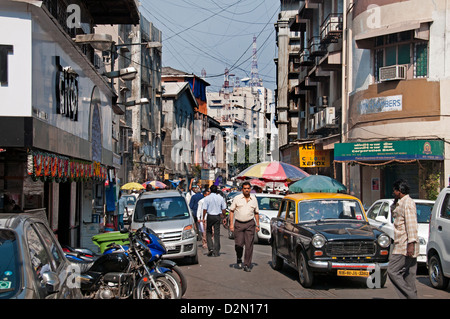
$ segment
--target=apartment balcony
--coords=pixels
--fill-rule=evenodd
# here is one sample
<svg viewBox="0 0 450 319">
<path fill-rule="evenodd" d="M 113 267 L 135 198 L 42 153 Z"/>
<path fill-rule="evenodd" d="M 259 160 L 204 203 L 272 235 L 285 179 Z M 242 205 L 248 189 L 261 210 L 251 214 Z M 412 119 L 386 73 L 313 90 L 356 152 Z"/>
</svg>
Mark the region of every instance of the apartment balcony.
<svg viewBox="0 0 450 319">
<path fill-rule="evenodd" d="M 295 17 L 290 19 L 289 21 L 289 25 L 290 31 L 299 32 L 305 32 L 306 30 L 306 26 L 308 21 L 307 19 L 303 19 L 297 14 Z"/>
<path fill-rule="evenodd" d="M 309 49 L 306 49 L 306 48 L 302 50 L 299 55 L 299 64 L 302 66 L 310 66 L 314 64 L 314 63 L 310 58 Z"/>
<path fill-rule="evenodd" d="M 337 43 L 342 36 L 343 30 L 343 15 L 340 13 L 330 13 L 327 17 L 322 24 L 320 28 L 320 38 L 322 43 L 326 44 L 333 43 Z"/>
<path fill-rule="evenodd" d="M 312 36 L 308 42 L 308 45 L 310 57 L 314 57 L 323 56 L 328 52 L 326 47 L 321 41 L 321 40 L 320 36 L 314 36 L 313 38 Z"/>
</svg>

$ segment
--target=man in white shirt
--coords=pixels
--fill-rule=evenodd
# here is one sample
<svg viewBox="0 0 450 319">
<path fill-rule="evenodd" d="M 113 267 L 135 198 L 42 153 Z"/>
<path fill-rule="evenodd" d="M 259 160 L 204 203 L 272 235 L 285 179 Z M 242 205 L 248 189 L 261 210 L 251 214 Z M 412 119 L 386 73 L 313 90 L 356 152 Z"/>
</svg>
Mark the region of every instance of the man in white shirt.
<svg viewBox="0 0 450 319">
<path fill-rule="evenodd" d="M 203 203 L 206 197 L 210 194 L 210 190 L 206 188 L 203 192 L 204 197 L 198 202 L 197 215 L 199 217 L 198 224 L 199 222 L 198 228 L 202 234 L 202 246 L 205 250 L 207 248 L 206 231 L 206 220 L 202 217 L 203 215 Z"/>
<path fill-rule="evenodd" d="M 242 269 L 242 258 L 245 246 L 244 265 L 244 271 L 249 272 L 251 271 L 251 265 L 253 249 L 253 244 L 255 233 L 255 231 L 259 231 L 260 226 L 259 221 L 259 209 L 257 200 L 255 196 L 250 194 L 251 190 L 251 184 L 245 181 L 242 185 L 242 194 L 235 196 L 230 207 L 230 230 L 234 232 L 235 242 L 235 249 L 237 257 L 237 268 Z"/>
<path fill-rule="evenodd" d="M 207 255 L 210 257 L 218 257 L 220 249 L 220 236 L 221 216 L 225 217 L 226 204 L 224 199 L 221 195 L 217 193 L 218 190 L 216 185 L 210 186 L 211 194 L 204 199 L 203 204 L 203 219 L 205 219 L 206 214 L 208 214 L 206 228 L 206 234 L 208 250 L 209 250 Z M 212 236 L 214 228 L 214 241 Z"/>
</svg>

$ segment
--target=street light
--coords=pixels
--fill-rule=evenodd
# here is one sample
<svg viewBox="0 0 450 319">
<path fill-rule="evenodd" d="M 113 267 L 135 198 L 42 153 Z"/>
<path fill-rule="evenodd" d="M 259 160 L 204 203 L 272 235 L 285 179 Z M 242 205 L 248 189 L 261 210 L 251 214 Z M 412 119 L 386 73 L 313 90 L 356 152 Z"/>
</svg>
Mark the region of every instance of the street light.
<svg viewBox="0 0 450 319">
<path fill-rule="evenodd" d="M 112 45 L 114 42 L 111 35 L 109 34 L 98 34 L 94 33 L 96 34 L 86 34 L 76 35 L 76 37 L 72 39 L 75 43 L 82 44 L 89 44 L 95 49 L 101 51 L 106 51 L 110 50 Z"/>
<path fill-rule="evenodd" d="M 151 103 L 150 102 L 148 99 L 149 98 L 141 98 L 140 100 L 134 101 L 136 100 L 127 101 L 123 103 L 124 102 L 119 102 L 116 104 L 121 104 L 125 106 L 126 107 L 128 107 L 138 105 Z"/>
</svg>

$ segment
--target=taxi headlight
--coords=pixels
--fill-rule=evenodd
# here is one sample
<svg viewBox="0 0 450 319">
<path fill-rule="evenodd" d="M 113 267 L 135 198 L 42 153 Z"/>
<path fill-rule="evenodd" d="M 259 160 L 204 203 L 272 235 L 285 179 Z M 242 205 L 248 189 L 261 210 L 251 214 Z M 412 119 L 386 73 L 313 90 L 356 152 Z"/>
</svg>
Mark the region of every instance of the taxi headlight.
<svg viewBox="0 0 450 319">
<path fill-rule="evenodd" d="M 379 246 L 383 248 L 387 248 L 390 244 L 391 241 L 388 235 L 383 234 L 378 237 L 378 242 Z"/>
<path fill-rule="evenodd" d="M 325 237 L 323 235 L 317 234 L 313 236 L 312 240 L 312 244 L 315 248 L 319 249 L 323 247 L 325 245 L 326 241 Z"/>
</svg>

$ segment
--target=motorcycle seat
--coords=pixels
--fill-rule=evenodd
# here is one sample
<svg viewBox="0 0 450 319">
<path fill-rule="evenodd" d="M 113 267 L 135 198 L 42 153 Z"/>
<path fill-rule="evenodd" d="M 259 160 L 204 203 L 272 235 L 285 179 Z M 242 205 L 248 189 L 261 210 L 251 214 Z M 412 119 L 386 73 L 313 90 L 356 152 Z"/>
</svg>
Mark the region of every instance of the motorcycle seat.
<svg viewBox="0 0 450 319">
<path fill-rule="evenodd" d="M 70 260 L 70 263 L 74 265 L 80 269 L 80 273 L 82 274 L 87 272 L 92 266 L 94 264 L 95 260 L 91 261 L 84 261 Z"/>
</svg>

